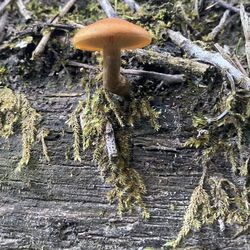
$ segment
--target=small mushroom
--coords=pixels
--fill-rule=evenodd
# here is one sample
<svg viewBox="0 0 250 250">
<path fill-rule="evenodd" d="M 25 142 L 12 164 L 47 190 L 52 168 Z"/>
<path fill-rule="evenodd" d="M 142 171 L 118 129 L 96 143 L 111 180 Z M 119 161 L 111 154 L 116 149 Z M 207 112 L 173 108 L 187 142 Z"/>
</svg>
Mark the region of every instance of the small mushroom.
<svg viewBox="0 0 250 250">
<path fill-rule="evenodd" d="M 103 83 L 105 88 L 115 94 L 122 96 L 129 96 L 129 87 L 126 81 L 122 78 L 120 74 L 121 58 L 121 49 L 132 49 L 141 48 L 151 43 L 151 38 L 149 34 L 146 30 L 139 26 L 118 18 L 107 18 L 98 21 L 81 29 L 77 32 L 73 38 L 73 44 L 75 48 L 83 50 L 94 51 L 103 51 Z"/>
</svg>

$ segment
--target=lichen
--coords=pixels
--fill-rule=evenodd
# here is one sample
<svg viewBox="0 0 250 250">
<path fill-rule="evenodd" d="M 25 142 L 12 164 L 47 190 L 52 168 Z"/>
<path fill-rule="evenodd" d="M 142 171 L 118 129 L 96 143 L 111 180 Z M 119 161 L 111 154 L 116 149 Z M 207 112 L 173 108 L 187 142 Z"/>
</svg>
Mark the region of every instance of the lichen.
<svg viewBox="0 0 250 250">
<path fill-rule="evenodd" d="M 131 212 L 137 205 L 142 209 L 142 217 L 148 218 L 149 214 L 143 201 L 143 196 L 146 192 L 146 188 L 143 180 L 138 171 L 132 167 L 131 158 L 131 138 L 132 134 L 131 130 L 136 122 L 143 118 L 147 118 L 155 129 L 159 130 L 159 125 L 157 121 L 159 114 L 150 104 L 149 98 L 145 97 L 141 99 L 134 99 L 129 104 L 128 108 L 124 108 L 124 103 L 114 99 L 112 95 L 102 87 L 102 83 L 95 79 L 85 84 L 85 100 L 81 101 L 70 117 L 67 123 L 72 128 L 74 140 L 73 146 L 74 150 L 74 159 L 78 160 L 80 156 L 80 143 L 79 139 L 81 134 L 82 140 L 82 144 L 83 152 L 90 148 L 93 153 L 92 159 L 98 165 L 101 175 L 111 188 L 107 195 L 108 200 L 112 203 L 117 201 L 118 213 L 121 215 L 127 211 Z M 114 161 L 110 159 L 106 148 L 105 129 L 107 122 L 111 122 L 115 132 L 115 141 L 118 151 L 118 158 Z"/>
</svg>

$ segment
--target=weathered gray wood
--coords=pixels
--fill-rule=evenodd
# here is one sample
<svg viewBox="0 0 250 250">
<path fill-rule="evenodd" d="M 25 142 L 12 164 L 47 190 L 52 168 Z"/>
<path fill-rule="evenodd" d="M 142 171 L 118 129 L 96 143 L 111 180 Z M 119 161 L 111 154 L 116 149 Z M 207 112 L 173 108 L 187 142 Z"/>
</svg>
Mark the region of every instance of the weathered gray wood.
<svg viewBox="0 0 250 250">
<path fill-rule="evenodd" d="M 145 202 L 151 213 L 151 218 L 145 222 L 141 219 L 138 212 L 120 218 L 117 214 L 115 205 L 108 204 L 105 193 L 111 188 L 104 184 L 95 165 L 91 161 L 91 155 L 87 153 L 83 155 L 81 163 L 74 163 L 72 153 L 69 160 L 65 160 L 65 154 L 72 146 L 72 134 L 65 124 L 68 115 L 74 108 L 81 97 L 74 95 L 68 97 L 63 95 L 56 97 L 55 93 L 65 93 L 63 86 L 57 83 L 59 79 L 42 78 L 38 88 L 36 80 L 26 90 L 26 94 L 33 105 L 44 117 L 43 125 L 50 128 L 51 132 L 46 141 L 49 151 L 51 162 L 47 163 L 41 154 L 42 150 L 41 145 L 37 144 L 33 149 L 30 166 L 26 168 L 18 176 L 12 173 L 21 155 L 21 147 L 20 136 L 15 135 L 7 142 L 0 140 L 0 179 L 9 173 L 9 177 L 1 180 L 0 205 L 0 249 L 142 249 L 149 246 L 159 248 L 168 240 L 173 239 L 177 234 L 181 226 L 183 216 L 193 189 L 197 184 L 202 173 L 202 169 L 197 163 L 197 151 L 183 148 L 181 143 L 190 135 L 191 119 L 187 112 L 191 106 L 190 94 L 184 90 L 173 89 L 171 97 L 157 103 L 157 107 L 162 110 L 161 120 L 162 130 L 156 134 L 145 122 L 138 124 L 133 137 L 133 162 L 134 166 L 144 178 L 148 191 Z M 195 249 L 233 249 L 248 250 L 249 235 L 244 235 L 232 240 L 232 232 L 227 226 L 225 232 L 220 232 L 218 224 L 191 235 L 184 243 L 186 247 L 191 246 Z M 82 93 L 80 81 L 77 88 L 67 92 Z M 45 87 L 45 91 L 40 91 L 41 86 Z M 184 100 L 189 100 L 189 104 L 184 104 Z M 227 171 L 220 169 L 223 174 Z M 230 170 L 226 175 L 230 176 Z"/>
<path fill-rule="evenodd" d="M 136 125 L 132 138 L 133 146 L 133 155 L 132 164 L 145 181 L 148 192 L 144 202 L 151 214 L 151 218 L 145 221 L 141 219 L 139 210 L 131 214 L 124 214 L 123 219 L 117 215 L 116 204 L 111 205 L 107 202 L 106 195 L 110 188 L 101 178 L 97 167 L 91 162 L 91 152 L 82 153 L 82 162 L 73 162 L 72 133 L 65 123 L 69 115 L 84 96 L 81 79 L 83 73 L 73 68 L 71 73 L 74 85 L 72 89 L 67 87 L 67 73 L 51 69 L 54 64 L 54 48 L 50 43 L 41 59 L 30 62 L 26 53 L 32 53 L 32 48 L 14 49 L 1 49 L 0 65 L 5 63 L 10 75 L 4 83 L 14 90 L 24 92 L 32 105 L 42 116 L 41 125 L 50 130 L 49 136 L 45 139 L 51 161 L 48 164 L 42 154 L 42 145 L 38 144 L 34 145 L 29 166 L 24 168 L 21 173 L 13 173 L 21 156 L 21 135 L 17 132 L 21 129 L 16 126 L 16 134 L 7 141 L 0 139 L 0 250 L 19 249 L 34 249 L 57 250 L 61 249 L 108 250 L 136 250 L 151 247 L 160 249 L 165 242 L 176 237 L 181 227 L 183 218 L 192 192 L 197 185 L 202 174 L 202 168 L 198 161 L 200 154 L 199 150 L 184 149 L 182 145 L 192 134 L 191 121 L 194 106 L 207 108 L 213 94 L 205 88 L 195 88 L 193 84 L 179 84 L 165 85 L 161 99 L 155 98 L 154 103 L 158 109 L 162 111 L 160 121 L 162 128 L 158 133 L 154 132 L 147 122 L 143 121 Z M 235 227 L 226 226 L 224 231 L 220 232 L 220 224 L 204 227 L 199 232 L 191 233 L 183 243 L 182 249 L 202 249 L 249 250 L 250 235 L 246 232 L 234 240 Z M 152 67 L 158 67 L 167 74 L 170 65 L 180 73 L 184 73 L 186 69 L 196 76 L 203 76 L 209 70 L 209 66 L 187 59 L 176 58 L 168 53 L 140 50 L 140 52 L 125 52 L 129 58 L 134 57 L 139 63 L 134 64 L 140 68 L 140 57 L 145 57 L 144 61 L 152 63 Z M 217 169 L 207 170 L 217 175 L 233 179 L 229 165 L 217 163 Z M 33 67 L 24 80 L 19 74 L 27 67 Z M 58 49 L 62 55 L 68 53 L 69 45 Z M 93 62 L 88 56 L 84 55 L 84 59 Z M 159 61 L 150 61 L 151 55 Z M 141 84 L 135 76 L 135 84 Z M 147 90 L 147 78 L 143 83 Z M 32 45 L 37 45 L 38 36 Z"/>
</svg>

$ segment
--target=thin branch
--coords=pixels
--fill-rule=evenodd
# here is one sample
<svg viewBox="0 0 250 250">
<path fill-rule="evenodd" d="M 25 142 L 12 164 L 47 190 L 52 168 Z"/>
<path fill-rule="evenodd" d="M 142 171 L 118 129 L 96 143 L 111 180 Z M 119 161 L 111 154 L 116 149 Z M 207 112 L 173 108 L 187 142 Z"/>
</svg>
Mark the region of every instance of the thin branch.
<svg viewBox="0 0 250 250">
<path fill-rule="evenodd" d="M 156 79 L 161 80 L 170 84 L 173 83 L 183 83 L 185 82 L 185 78 L 184 74 L 180 74 L 174 75 L 162 73 L 157 72 L 140 70 L 126 69 L 121 69 L 121 73 L 127 74 L 130 75 L 135 75 L 147 77 Z"/>
<path fill-rule="evenodd" d="M 5 27 L 8 17 L 8 11 L 5 11 L 3 15 L 1 16 L 0 21 L 0 43 L 3 39 L 5 34 L 4 31 Z"/>
<path fill-rule="evenodd" d="M 83 28 L 85 26 L 76 23 L 74 24 L 61 24 L 47 23 L 43 23 L 45 24 L 41 24 L 45 27 L 47 26 L 48 27 L 52 27 L 58 29 L 64 30 L 68 30 L 71 31 L 79 28 Z"/>
<path fill-rule="evenodd" d="M 245 39 L 245 51 L 247 59 L 248 64 L 248 68 L 250 72 L 250 18 L 247 14 L 243 5 L 244 4 L 241 4 L 240 9 L 240 13 L 242 25 L 244 33 Z"/>
<path fill-rule="evenodd" d="M 0 13 L 2 13 L 5 9 L 12 1 L 13 0 L 4 0 L 0 5 Z"/>
<path fill-rule="evenodd" d="M 220 53 L 211 52 L 207 51 L 204 49 L 193 43 L 188 39 L 183 36 L 180 32 L 176 32 L 172 30 L 168 29 L 168 34 L 171 39 L 175 44 L 179 46 L 190 56 L 211 64 L 215 66 L 219 69 L 220 69 L 222 73 L 229 72 L 234 78 L 237 83 L 247 90 L 250 90 L 250 78 L 249 78 L 236 68 L 229 62 L 222 57 Z"/>
<path fill-rule="evenodd" d="M 247 73 L 243 66 L 242 65 L 240 61 L 236 55 L 237 54 L 233 54 L 232 57 L 233 60 L 235 65 L 240 69 L 243 74 L 247 75 Z"/>
<path fill-rule="evenodd" d="M 224 111 L 216 117 L 212 117 L 212 118 L 205 117 L 207 121 L 208 124 L 210 124 L 214 122 L 216 122 L 224 118 L 229 112 L 230 111 L 226 110 Z"/>
<path fill-rule="evenodd" d="M 142 62 L 143 63 L 150 61 L 150 63 L 156 63 L 159 65 L 164 65 L 176 70 L 187 73 L 191 73 L 192 75 L 199 76 L 203 76 L 212 68 L 211 65 L 206 64 L 199 62 L 197 62 L 197 60 L 172 56 L 170 53 L 166 52 L 160 52 L 150 51 L 142 49 L 140 49 L 133 51 L 129 51 L 128 54 L 129 57 L 133 57 Z"/>
<path fill-rule="evenodd" d="M 220 20 L 219 24 L 208 34 L 207 39 L 210 41 L 214 40 L 217 35 L 222 31 L 226 24 L 226 22 L 230 14 L 230 11 L 228 10 L 226 10 L 223 15 L 221 19 Z"/>
<path fill-rule="evenodd" d="M 53 31 L 53 29 L 45 31 L 43 36 L 36 48 L 33 52 L 32 55 L 32 59 L 34 59 L 40 56 L 43 52 L 48 42 Z M 69 0 L 62 9 L 59 13 L 59 14 L 54 17 L 51 21 L 52 24 L 56 24 L 60 19 L 62 17 L 69 11 L 76 1 L 77 0 Z"/>
<path fill-rule="evenodd" d="M 132 0 L 123 0 L 130 8 L 131 10 L 139 12 L 138 11 L 140 10 L 140 6 L 139 5 L 136 1 Z"/>
<path fill-rule="evenodd" d="M 97 67 L 82 63 L 74 61 L 68 61 L 66 64 L 70 66 L 85 68 L 87 69 L 94 70 L 98 71 L 99 69 Z"/>
<path fill-rule="evenodd" d="M 229 51 L 220 46 L 218 43 L 215 43 L 214 46 L 222 56 L 223 58 L 229 62 L 235 67 L 237 68 L 237 66 L 233 60 L 232 59 Z"/>
<path fill-rule="evenodd" d="M 231 11 L 231 12 L 240 13 L 240 9 L 236 7 L 235 7 L 228 3 L 224 1 L 220 0 L 215 0 L 217 1 L 212 1 L 214 2 L 221 7 L 222 7 Z"/>
<path fill-rule="evenodd" d="M 185 78 L 183 74 L 173 75 L 161 73 L 157 72 L 140 70 L 126 69 L 121 69 L 121 73 L 129 75 L 132 75 L 143 76 L 156 79 L 161 80 L 170 84 L 175 83 L 181 83 L 185 82 Z M 73 61 L 68 61 L 68 65 L 72 66 L 85 68 L 98 71 L 99 70 L 97 67 L 88 65 L 89 64 L 85 64 Z"/>
<path fill-rule="evenodd" d="M 195 0 L 194 3 L 194 10 L 196 15 L 199 20 L 200 18 L 200 12 L 203 8 L 204 4 L 204 0 Z"/>
<path fill-rule="evenodd" d="M 31 13 L 27 10 L 22 0 L 17 0 L 17 2 L 16 2 L 20 13 L 22 14 L 26 21 L 30 20 L 32 17 L 31 18 Z"/>
<path fill-rule="evenodd" d="M 117 17 L 117 15 L 114 10 L 112 6 L 111 5 L 108 0 L 98 0 L 99 3 L 102 8 L 106 14 L 109 18 L 116 17 Z"/>
</svg>

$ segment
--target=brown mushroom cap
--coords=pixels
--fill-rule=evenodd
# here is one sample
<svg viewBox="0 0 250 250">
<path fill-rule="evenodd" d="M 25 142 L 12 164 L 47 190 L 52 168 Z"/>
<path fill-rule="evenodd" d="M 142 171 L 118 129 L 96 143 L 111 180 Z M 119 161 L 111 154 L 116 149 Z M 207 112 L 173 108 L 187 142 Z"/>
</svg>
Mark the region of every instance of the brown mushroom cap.
<svg viewBox="0 0 250 250">
<path fill-rule="evenodd" d="M 73 43 L 74 47 L 82 50 L 97 51 L 103 50 L 105 48 L 117 48 L 132 49 L 141 48 L 151 43 L 151 38 L 149 34 L 146 30 L 141 27 L 124 20 L 117 18 L 107 18 L 98 21 L 81 29 L 77 32 L 73 38 Z"/>
</svg>

